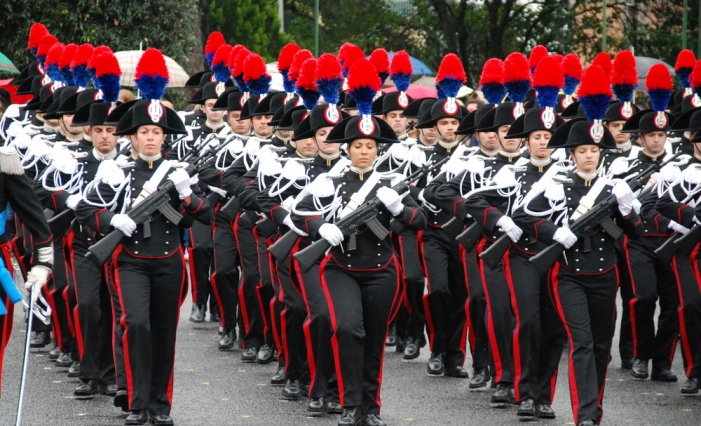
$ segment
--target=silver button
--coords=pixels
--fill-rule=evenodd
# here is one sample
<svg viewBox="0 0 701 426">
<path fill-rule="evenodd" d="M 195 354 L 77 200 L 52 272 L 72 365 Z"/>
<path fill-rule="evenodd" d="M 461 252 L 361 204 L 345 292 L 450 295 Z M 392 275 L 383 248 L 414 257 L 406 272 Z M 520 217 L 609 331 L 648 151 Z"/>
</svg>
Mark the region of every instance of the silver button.
<svg viewBox="0 0 701 426">
<path fill-rule="evenodd" d="M 167 245 L 170 243 L 167 241 L 164 243 Z"/>
<path fill-rule="evenodd" d="M 577 267 L 576 272 L 579 272 L 581 270 L 578 268 Z"/>
<path fill-rule="evenodd" d="M 581 260 L 579 259 L 575 259 L 575 262 L 579 262 Z"/>
<path fill-rule="evenodd" d="M 600 268 L 599 271 L 600 272 L 602 272 L 604 270 Z"/>
<path fill-rule="evenodd" d="M 600 261 L 603 262 L 604 260 L 604 258 L 600 258 Z"/>
<path fill-rule="evenodd" d="M 381 264 L 377 264 L 378 267 L 381 267 Z"/>
<path fill-rule="evenodd" d="M 377 256 L 380 257 L 381 257 L 381 253 L 378 253 Z"/>
<path fill-rule="evenodd" d="M 347 257 L 350 257 L 352 255 L 349 253 L 348 252 Z"/>
<path fill-rule="evenodd" d="M 352 266 L 349 264 L 346 266 L 350 268 Z"/>
<path fill-rule="evenodd" d="M 138 244 L 138 240 L 135 240 L 134 243 L 137 244 Z"/>
<path fill-rule="evenodd" d="M 137 251 L 133 252 L 136 254 L 139 254 L 139 252 Z"/>
</svg>

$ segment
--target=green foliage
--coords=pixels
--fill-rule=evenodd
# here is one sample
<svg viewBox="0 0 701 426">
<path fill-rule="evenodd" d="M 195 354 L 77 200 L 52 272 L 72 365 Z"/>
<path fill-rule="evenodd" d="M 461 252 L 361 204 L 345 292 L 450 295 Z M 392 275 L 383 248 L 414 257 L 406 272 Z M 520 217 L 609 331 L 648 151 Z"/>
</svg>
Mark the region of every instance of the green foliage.
<svg viewBox="0 0 701 426">
<path fill-rule="evenodd" d="M 280 32 L 280 22 L 278 18 L 278 0 L 210 0 L 207 18 L 209 31 L 221 31 L 228 43 L 245 45 L 248 49 L 263 56 L 266 61 L 275 61 L 279 50 L 291 39 L 288 35 Z M 208 34 L 204 34 L 205 41 Z"/>
</svg>

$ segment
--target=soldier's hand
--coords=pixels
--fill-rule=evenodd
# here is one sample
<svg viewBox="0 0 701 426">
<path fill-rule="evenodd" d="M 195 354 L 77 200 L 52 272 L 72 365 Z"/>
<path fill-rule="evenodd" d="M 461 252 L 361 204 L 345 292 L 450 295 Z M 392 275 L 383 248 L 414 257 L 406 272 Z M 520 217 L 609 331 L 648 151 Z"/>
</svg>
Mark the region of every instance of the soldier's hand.
<svg viewBox="0 0 701 426">
<path fill-rule="evenodd" d="M 36 301 L 40 294 L 41 288 L 45 285 L 48 280 L 48 278 L 52 271 L 51 269 L 45 266 L 41 265 L 34 265 L 27 275 L 27 281 L 25 282 L 25 286 L 29 291 L 31 288 L 32 303 Z"/>
</svg>

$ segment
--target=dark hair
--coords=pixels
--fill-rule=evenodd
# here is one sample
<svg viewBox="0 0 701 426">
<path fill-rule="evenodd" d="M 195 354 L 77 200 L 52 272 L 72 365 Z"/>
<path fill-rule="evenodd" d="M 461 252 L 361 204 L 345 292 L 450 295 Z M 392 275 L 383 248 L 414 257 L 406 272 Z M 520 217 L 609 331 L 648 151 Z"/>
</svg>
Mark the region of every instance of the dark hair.
<svg viewBox="0 0 701 426">
<path fill-rule="evenodd" d="M 0 88 L 0 111 L 3 112 L 12 104 L 11 97 L 9 91 L 3 88 Z"/>
</svg>

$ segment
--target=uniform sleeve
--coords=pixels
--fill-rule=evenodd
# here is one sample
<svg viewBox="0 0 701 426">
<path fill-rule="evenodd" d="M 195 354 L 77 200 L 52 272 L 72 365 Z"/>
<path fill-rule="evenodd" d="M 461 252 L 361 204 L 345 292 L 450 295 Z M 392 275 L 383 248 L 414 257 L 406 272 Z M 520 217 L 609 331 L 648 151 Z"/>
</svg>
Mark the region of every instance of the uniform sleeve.
<svg viewBox="0 0 701 426">
<path fill-rule="evenodd" d="M 552 244 L 554 233 L 560 228 L 550 220 L 548 216 L 534 216 L 526 212 L 523 207 L 514 211 L 511 217 L 518 226 L 525 232 L 534 238 L 546 244 Z M 550 210 L 550 204 L 547 198 L 541 193 L 528 203 L 527 207 L 530 211 L 539 212 Z"/>
<path fill-rule="evenodd" d="M 465 201 L 465 209 L 485 230 L 492 231 L 497 227 L 497 222 L 505 215 L 496 207 L 505 202 L 505 197 L 499 195 L 496 190 L 480 192 L 469 197 Z"/>
<path fill-rule="evenodd" d="M 192 192 L 190 205 L 185 206 L 183 203 L 183 211 L 200 222 L 207 225 L 211 224 L 214 220 L 214 214 L 212 206 L 208 199 L 205 196 L 202 190 L 196 185 L 191 185 Z"/>
<path fill-rule="evenodd" d="M 103 235 L 109 233 L 110 224 L 112 217 L 116 214 L 108 209 L 95 206 L 80 200 L 75 211 L 76 216 L 81 224 Z M 94 203 L 103 203 L 102 199 L 107 200 L 112 200 L 116 195 L 113 189 L 108 185 L 104 183 L 100 183 L 97 187 L 85 195 L 85 199 Z"/>
<path fill-rule="evenodd" d="M 693 219 L 695 216 L 695 209 L 688 204 L 681 203 L 673 200 L 684 199 L 686 195 L 678 185 L 674 185 L 667 190 L 657 201 L 655 205 L 658 212 L 664 216 L 674 221 L 687 228 L 691 228 L 693 224 Z M 673 199 L 671 195 L 672 190 L 675 197 Z"/>
<path fill-rule="evenodd" d="M 444 173 L 442 173 L 435 178 L 424 190 L 424 199 L 430 203 L 462 220 L 467 214 L 464 204 L 465 199 L 460 196 L 461 192 L 461 187 L 463 180 L 469 180 L 464 178 L 466 171 L 447 181 Z"/>
<path fill-rule="evenodd" d="M 257 175 L 257 170 L 252 170 L 248 172 L 238 181 L 238 185 L 241 185 L 237 194 L 241 207 L 248 210 L 261 211 L 257 203 L 256 199 L 259 192 L 259 183 Z"/>
<path fill-rule="evenodd" d="M 32 258 L 33 263 L 37 261 L 38 257 L 35 252 L 41 248 L 50 246 L 52 241 L 52 236 L 47 222 L 44 215 L 44 210 L 38 198 L 32 190 L 31 185 L 28 179 L 25 175 L 18 175 L 2 174 L 3 181 L 5 182 L 5 191 L 9 202 L 19 219 L 29 231 L 32 237 L 33 249 L 35 254 Z"/>
<path fill-rule="evenodd" d="M 270 196 L 268 189 L 267 187 L 266 189 L 259 191 L 256 196 L 256 203 L 259 209 L 259 211 L 263 213 L 278 225 L 282 224 L 284 220 L 290 212 L 281 206 L 280 196 Z M 290 181 L 283 179 L 281 183 L 281 187 Z"/>
<path fill-rule="evenodd" d="M 396 218 L 401 224 L 408 228 L 416 230 L 420 230 L 425 228 L 427 224 L 427 218 L 426 214 L 419 206 L 413 198 L 409 195 L 406 195 L 402 201 L 404 205 L 404 208 L 400 215 L 394 217 Z"/>
<path fill-rule="evenodd" d="M 307 233 L 310 240 L 318 239 L 318 230 L 323 224 L 327 223 L 320 214 L 318 215 L 304 215 L 296 214 L 293 212 L 291 217 L 294 224 L 297 228 Z M 314 195 L 309 195 L 304 198 L 296 205 L 295 210 L 302 212 L 313 212 L 318 211 L 318 207 L 315 206 Z M 327 205 L 332 202 L 334 197 L 328 197 L 320 198 L 319 200 L 323 205 Z"/>
</svg>

